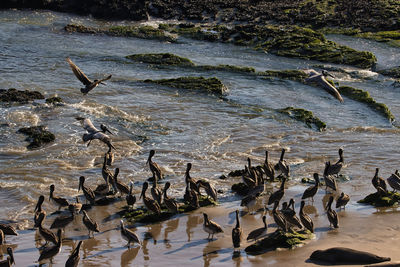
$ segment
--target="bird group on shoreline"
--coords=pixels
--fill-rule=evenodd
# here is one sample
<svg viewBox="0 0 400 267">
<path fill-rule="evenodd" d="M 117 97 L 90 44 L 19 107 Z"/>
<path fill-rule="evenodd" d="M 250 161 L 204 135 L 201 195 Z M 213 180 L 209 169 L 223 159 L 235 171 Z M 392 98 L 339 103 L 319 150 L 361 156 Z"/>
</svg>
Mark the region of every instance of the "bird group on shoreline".
<svg viewBox="0 0 400 267">
<path fill-rule="evenodd" d="M 62 250 L 62 240 L 64 229 L 78 217 L 82 216 L 82 222 L 88 231 L 88 239 L 93 237 L 100 232 L 99 225 L 94 219 L 89 216 L 88 211 L 92 206 L 114 203 L 115 199 L 125 196 L 127 208 L 132 210 L 137 200 L 134 194 L 132 181 L 127 185 L 117 178 L 121 169 L 115 168 L 114 173 L 110 168 L 114 164 L 116 148 L 113 144 L 110 135 L 114 135 L 107 126 L 100 124 L 100 130 L 96 128 L 89 118 L 76 117 L 86 131 L 81 138 L 89 146 L 93 140 L 97 139 L 106 145 L 108 149 L 104 156 L 101 172 L 104 181 L 94 191 L 86 184 L 84 175 L 79 177 L 78 192 L 82 191 L 86 203 L 81 203 L 80 196 L 76 196 L 73 202 L 56 194 L 56 187 L 53 183 L 50 187 L 49 200 L 56 206 L 58 211 L 67 208 L 67 215 L 60 215 L 54 219 L 49 229 L 45 227 L 46 212 L 42 206 L 45 200 L 44 195 L 40 195 L 34 210 L 33 223 L 39 234 L 45 242 L 40 249 L 40 256 L 37 261 L 41 263 L 46 260 L 51 260 Z M 314 198 L 320 186 L 320 179 L 318 173 L 313 174 L 315 184 L 306 189 L 302 196 L 298 217 L 295 208 L 295 201 L 292 197 L 288 203 L 282 203 L 282 209 L 277 209 L 285 193 L 285 186 L 291 174 L 290 166 L 284 158 L 286 150 L 282 149 L 280 158 L 276 165 L 272 164 L 267 150 L 264 163 L 260 166 L 253 166 L 249 157 L 242 176 L 242 181 L 249 188 L 249 192 L 241 201 L 240 206 L 245 207 L 249 211 L 255 206 L 259 198 L 265 194 L 265 186 L 267 182 L 274 183 L 278 177 L 275 172 L 280 171 L 281 183 L 279 188 L 270 195 L 266 206 L 273 205 L 271 216 L 280 231 L 287 232 L 296 228 L 309 230 L 314 233 L 314 224 L 310 216 L 304 210 L 305 200 L 314 202 Z M 166 192 L 173 186 L 170 181 L 165 182 L 164 188 L 160 188 L 158 181 L 162 180 L 165 176 L 162 169 L 153 159 L 156 150 L 150 150 L 147 163 L 152 176 L 149 180 L 152 184 L 150 194 L 146 194 L 149 185 L 147 181 L 143 183 L 141 193 L 139 197 L 147 210 L 157 215 L 161 214 L 163 205 L 173 214 L 179 212 L 180 203 Z M 203 179 L 196 179 L 191 176 L 192 162 L 186 164 L 185 176 L 184 202 L 196 209 L 200 207 L 199 201 L 202 189 L 208 198 L 218 201 L 218 192 L 210 181 Z M 333 164 L 326 162 L 323 175 L 326 191 L 338 191 L 336 179 L 344 164 L 343 149 L 339 148 L 339 160 Z M 86 87 L 81 89 L 82 94 L 86 94 L 113 76 L 110 75 L 103 79 L 92 81 L 68 58 L 66 59 L 75 75 Z M 203 229 L 208 235 L 207 239 L 212 240 L 215 234 L 224 232 L 223 228 L 217 223 L 211 220 L 207 213 L 203 213 Z M 142 244 L 138 235 L 126 226 L 121 219 L 118 228 L 123 239 L 127 241 L 128 248 L 133 244 Z M 236 225 L 232 230 L 232 241 L 234 249 L 240 249 L 243 233 L 240 221 L 239 210 L 235 210 Z M 266 212 L 262 217 L 263 226 L 251 231 L 247 237 L 246 241 L 256 241 L 266 236 L 268 228 Z M 331 226 L 335 228 L 339 227 L 338 215 L 332 207 L 334 197 L 330 196 L 326 209 L 326 213 Z M 0 245 L 5 244 L 5 235 L 19 235 L 14 227 L 8 224 L 0 224 Z M 64 266 L 77 266 L 80 259 L 79 252 L 83 241 L 79 241 Z M 378 192 L 387 192 L 386 182 L 378 175 L 379 167 L 371 182 Z M 400 175 L 396 172 L 386 180 L 394 190 L 400 190 Z M 351 198 L 342 191 L 336 201 L 336 208 L 344 208 Z M 0 266 L 10 266 L 16 262 L 12 249 L 7 247 L 8 258 L 0 262 Z M 57 229 L 56 234 L 50 229 Z"/>
</svg>

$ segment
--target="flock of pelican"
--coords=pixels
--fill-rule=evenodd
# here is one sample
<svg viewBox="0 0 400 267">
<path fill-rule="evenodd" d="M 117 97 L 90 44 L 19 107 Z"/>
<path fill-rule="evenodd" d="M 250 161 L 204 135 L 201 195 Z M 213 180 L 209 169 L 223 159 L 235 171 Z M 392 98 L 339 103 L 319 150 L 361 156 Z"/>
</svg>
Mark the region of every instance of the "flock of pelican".
<svg viewBox="0 0 400 267">
<path fill-rule="evenodd" d="M 101 172 L 104 182 L 94 190 L 85 184 L 85 176 L 79 177 L 79 183 L 78 192 L 82 190 L 86 203 L 82 204 L 77 196 L 74 202 L 55 194 L 55 184 L 50 185 L 49 199 L 59 210 L 67 208 L 69 214 L 56 217 L 48 230 L 44 225 L 46 211 L 41 207 L 46 198 L 41 194 L 35 207 L 33 222 L 35 227 L 45 243 L 40 249 L 39 263 L 50 260 L 61 251 L 62 243 L 63 229 L 82 213 L 82 223 L 88 231 L 88 239 L 100 230 L 98 223 L 89 216 L 86 210 L 96 204 L 112 203 L 112 197 L 125 195 L 127 206 L 131 209 L 136 203 L 136 197 L 133 193 L 133 182 L 129 186 L 118 180 L 119 168 L 112 172 L 109 167 L 113 165 L 115 148 L 109 135 L 114 135 L 105 125 L 100 125 L 100 129 L 96 128 L 89 118 L 76 117 L 86 131 L 81 139 L 89 146 L 93 139 L 97 139 L 107 145 L 108 150 L 105 154 Z M 296 228 L 309 230 L 314 233 L 314 225 L 310 216 L 304 212 L 305 201 L 313 200 L 320 186 L 320 179 L 318 173 L 313 174 L 315 183 L 303 192 L 298 217 L 294 208 L 295 200 L 290 198 L 289 203 L 284 202 L 279 210 L 279 203 L 285 194 L 285 184 L 290 175 L 290 167 L 284 158 L 286 149 L 282 149 L 280 158 L 276 166 L 269 161 L 269 154 L 267 150 L 265 160 L 262 166 L 252 167 L 250 157 L 241 178 L 249 189 L 249 193 L 241 201 L 240 206 L 246 207 L 250 211 L 264 192 L 266 182 L 275 182 L 277 177 L 281 177 L 280 188 L 270 195 L 262 218 L 263 226 L 252 231 L 247 236 L 247 241 L 255 241 L 267 235 L 267 218 L 266 213 L 268 205 L 273 205 L 271 216 L 278 227 L 278 231 L 291 231 Z M 143 183 L 140 196 L 146 209 L 155 214 L 160 214 L 162 204 L 170 211 L 177 214 L 180 203 L 166 193 L 171 186 L 171 182 L 166 182 L 162 190 L 157 182 L 164 177 L 162 169 L 153 159 L 155 151 L 151 150 L 146 163 L 152 175 L 150 181 L 152 181 L 151 194 L 146 194 L 149 185 L 148 181 Z M 191 177 L 190 172 L 193 164 L 187 163 L 185 174 L 185 182 L 186 186 L 183 198 L 185 202 L 195 208 L 199 208 L 199 198 L 202 188 L 209 198 L 217 202 L 218 196 L 217 191 L 209 181 L 202 179 L 197 180 Z M 333 164 L 326 162 L 323 176 L 326 190 L 338 190 L 336 179 L 344 164 L 343 149 L 339 149 L 339 160 Z M 111 75 L 103 79 L 92 81 L 68 58 L 66 59 L 75 75 L 86 87 L 81 89 L 82 94 L 87 94 L 98 85 L 111 78 Z M 122 238 L 126 240 L 128 248 L 132 244 L 141 245 L 141 241 L 136 233 L 126 227 L 122 219 L 118 225 Z M 223 228 L 218 224 L 210 219 L 204 212 L 203 230 L 208 234 L 208 239 L 213 239 L 214 235 L 223 232 Z M 235 249 L 240 248 L 243 232 L 240 225 L 239 210 L 236 210 L 236 224 L 232 231 L 232 241 Z M 331 226 L 335 228 L 339 227 L 337 212 L 331 207 L 335 197 L 331 196 L 325 210 Z M 79 251 L 83 241 L 79 241 L 64 266 L 77 266 L 80 260 Z M 0 224 L 0 245 L 4 244 L 5 240 L 4 235 L 19 235 L 14 227 L 8 224 Z M 387 191 L 385 180 L 379 177 L 378 168 L 372 182 L 376 189 L 383 192 Z M 351 198 L 342 191 L 336 202 L 336 208 L 345 207 Z M 8 258 L 0 262 L 0 266 L 10 266 L 15 263 L 12 249 L 7 247 Z M 389 185 L 396 189 L 400 189 L 400 175 L 396 172 L 388 180 Z M 323 79 L 323 76 L 313 77 L 319 74 L 313 73 L 309 79 Z M 275 175 L 278 169 L 282 175 Z M 58 229 L 55 234 L 51 229 Z M 341 97 L 335 96 L 342 101 Z"/>
</svg>

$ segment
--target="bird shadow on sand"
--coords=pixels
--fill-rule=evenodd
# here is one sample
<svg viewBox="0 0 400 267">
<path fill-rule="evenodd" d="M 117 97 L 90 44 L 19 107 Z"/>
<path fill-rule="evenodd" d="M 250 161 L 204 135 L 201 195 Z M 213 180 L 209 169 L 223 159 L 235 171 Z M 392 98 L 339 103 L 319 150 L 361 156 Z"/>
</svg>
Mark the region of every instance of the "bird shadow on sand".
<svg viewBox="0 0 400 267">
<path fill-rule="evenodd" d="M 94 254 L 86 257 L 84 258 L 87 259 L 95 257 L 109 253 L 122 250 L 128 249 L 128 247 L 126 246 L 122 246 L 120 247 L 113 248 L 111 249 L 107 249 Z"/>
<path fill-rule="evenodd" d="M 166 252 L 165 254 L 172 254 L 185 249 L 198 246 L 209 243 L 211 241 L 207 239 L 199 239 L 201 240 L 194 241 L 184 245 L 179 248 L 176 249 L 171 251 Z"/>
</svg>

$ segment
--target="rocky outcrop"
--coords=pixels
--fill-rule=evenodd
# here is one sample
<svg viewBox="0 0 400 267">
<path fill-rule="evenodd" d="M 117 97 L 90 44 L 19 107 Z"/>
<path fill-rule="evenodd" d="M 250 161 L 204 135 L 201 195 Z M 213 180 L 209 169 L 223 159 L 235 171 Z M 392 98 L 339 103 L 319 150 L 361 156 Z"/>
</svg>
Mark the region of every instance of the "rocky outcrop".
<svg viewBox="0 0 400 267">
<path fill-rule="evenodd" d="M 47 130 L 45 126 L 33 126 L 29 127 L 20 128 L 17 133 L 21 133 L 27 135 L 26 141 L 30 142 L 30 144 L 26 147 L 29 149 L 33 149 L 38 148 L 47 143 L 51 142 L 55 140 L 55 135 Z"/>
<path fill-rule="evenodd" d="M 23 91 L 12 88 L 10 89 L 0 89 L 0 101 L 3 102 L 13 102 L 24 103 L 35 100 L 36 99 L 44 99 L 44 97 L 41 93 L 37 91 L 33 91 L 25 90 Z"/>
</svg>

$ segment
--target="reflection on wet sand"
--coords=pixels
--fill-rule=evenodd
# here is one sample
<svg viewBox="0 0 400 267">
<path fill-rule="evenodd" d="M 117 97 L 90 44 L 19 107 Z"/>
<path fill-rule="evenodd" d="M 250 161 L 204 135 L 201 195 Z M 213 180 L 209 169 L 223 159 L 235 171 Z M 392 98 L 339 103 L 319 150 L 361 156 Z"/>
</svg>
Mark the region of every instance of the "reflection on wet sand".
<svg viewBox="0 0 400 267">
<path fill-rule="evenodd" d="M 121 263 L 120 261 L 121 266 L 130 266 L 132 262 L 136 257 L 140 249 L 140 246 L 135 246 L 137 247 L 133 247 L 129 248 L 122 253 L 121 256 Z"/>
<path fill-rule="evenodd" d="M 169 249 L 171 248 L 170 240 L 168 238 L 168 234 L 173 232 L 176 231 L 179 225 L 179 218 L 175 218 L 177 219 L 168 220 L 166 223 L 166 226 L 164 230 L 164 243 L 166 248 Z"/>
<path fill-rule="evenodd" d="M 190 242 L 191 240 L 191 234 L 193 233 L 192 229 L 196 227 L 198 225 L 202 223 L 201 216 L 194 214 L 192 214 L 188 216 L 186 224 L 186 232 L 188 240 L 186 241 Z"/>
</svg>

